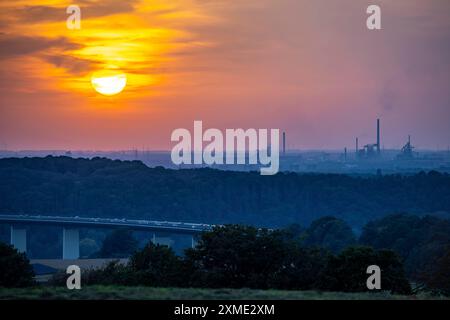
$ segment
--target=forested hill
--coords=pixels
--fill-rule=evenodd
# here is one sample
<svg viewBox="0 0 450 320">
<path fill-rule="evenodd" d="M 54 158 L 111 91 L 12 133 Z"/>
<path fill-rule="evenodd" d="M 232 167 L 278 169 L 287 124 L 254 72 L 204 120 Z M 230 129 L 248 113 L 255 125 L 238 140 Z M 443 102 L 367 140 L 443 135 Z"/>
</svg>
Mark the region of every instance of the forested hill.
<svg viewBox="0 0 450 320">
<path fill-rule="evenodd" d="M 103 158 L 83 159 L 50 156 L 45 158 L 16 158 L 0 159 L 0 213 L 33 214 L 103 217 L 119 217 L 212 223 L 242 223 L 267 226 L 282 226 L 292 223 L 308 224 L 319 217 L 329 215 L 342 218 L 357 229 L 367 222 L 391 213 L 402 212 L 415 213 L 450 212 L 450 175 L 436 172 L 422 173 L 411 176 L 390 175 L 367 177 L 356 177 L 332 174 L 308 174 L 280 173 L 274 176 L 262 176 L 257 172 L 233 172 L 208 169 L 170 170 L 159 167 L 149 168 L 137 161 L 115 161 Z"/>
</svg>

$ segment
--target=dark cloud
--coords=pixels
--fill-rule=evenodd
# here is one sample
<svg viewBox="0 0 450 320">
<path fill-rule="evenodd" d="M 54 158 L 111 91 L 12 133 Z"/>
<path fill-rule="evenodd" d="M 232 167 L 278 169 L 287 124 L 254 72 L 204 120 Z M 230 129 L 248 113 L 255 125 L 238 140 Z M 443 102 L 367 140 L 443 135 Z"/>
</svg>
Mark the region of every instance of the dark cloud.
<svg viewBox="0 0 450 320">
<path fill-rule="evenodd" d="M 79 6 L 81 10 L 81 17 L 86 19 L 112 15 L 115 14 L 125 13 L 134 11 L 134 7 L 138 1 L 136 0 L 125 1 L 121 0 L 104 0 L 100 1 L 79 0 L 75 4 Z M 32 6 L 25 6 L 18 9 L 14 9 L 13 15 L 17 17 L 20 21 L 32 23 L 55 21 L 60 21 L 64 22 L 67 18 L 66 7 L 60 7 L 40 5 L 34 5 Z"/>
<path fill-rule="evenodd" d="M 82 47 L 78 44 L 71 42 L 67 39 L 62 37 L 58 38 L 32 37 L 27 36 L 7 35 L 2 34 L 0 37 L 0 59 L 5 59 L 22 55 L 26 55 L 38 53 L 38 52 L 52 48 L 57 48 L 63 51 L 72 50 Z"/>
<path fill-rule="evenodd" d="M 43 60 L 48 62 L 59 68 L 63 68 L 68 72 L 72 74 L 79 75 L 83 75 L 90 72 L 91 70 L 95 69 L 96 61 L 88 60 L 75 57 L 67 55 L 49 55 L 47 54 L 42 56 Z"/>
<path fill-rule="evenodd" d="M 119 0 L 107 0 L 93 1 L 86 0 L 78 2 L 82 12 L 82 17 L 90 18 L 122 13 L 133 12 L 135 5 L 140 1 L 136 0 L 131 0 L 127 1 Z"/>
<path fill-rule="evenodd" d="M 48 6 L 40 5 L 34 6 L 25 6 L 21 8 L 14 9 L 13 15 L 19 19 L 20 21 L 29 23 L 51 21 L 57 21 L 59 20 L 64 21 L 67 19 L 66 8 Z"/>
</svg>

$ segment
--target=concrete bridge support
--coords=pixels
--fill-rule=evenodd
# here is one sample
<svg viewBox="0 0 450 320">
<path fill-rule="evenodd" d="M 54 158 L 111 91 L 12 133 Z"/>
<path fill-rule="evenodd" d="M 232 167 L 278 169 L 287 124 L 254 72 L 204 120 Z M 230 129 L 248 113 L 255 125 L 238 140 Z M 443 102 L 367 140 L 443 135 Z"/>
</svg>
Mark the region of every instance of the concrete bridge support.
<svg viewBox="0 0 450 320">
<path fill-rule="evenodd" d="M 79 231 L 78 229 L 68 228 L 63 228 L 63 258 L 64 260 L 73 259 L 78 259 L 79 257 Z"/>
<path fill-rule="evenodd" d="M 11 225 L 11 236 L 10 241 L 13 246 L 20 252 L 26 253 L 26 243 L 27 245 L 26 236 L 26 230 L 24 226 L 17 226 Z"/>
<path fill-rule="evenodd" d="M 192 235 L 191 238 L 191 247 L 194 248 L 196 247 L 197 243 L 197 239 L 195 235 Z"/>
<path fill-rule="evenodd" d="M 152 240 L 153 244 L 165 245 L 169 247 L 172 247 L 174 243 L 174 240 L 169 236 L 162 236 L 162 234 L 157 235 L 156 233 L 153 233 L 153 237 Z"/>
</svg>

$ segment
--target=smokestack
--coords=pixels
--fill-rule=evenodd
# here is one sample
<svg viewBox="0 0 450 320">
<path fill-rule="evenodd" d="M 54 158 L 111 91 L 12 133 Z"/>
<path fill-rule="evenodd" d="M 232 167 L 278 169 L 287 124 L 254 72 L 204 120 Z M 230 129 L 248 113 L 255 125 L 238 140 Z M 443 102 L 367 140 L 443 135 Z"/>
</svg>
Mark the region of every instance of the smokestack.
<svg viewBox="0 0 450 320">
<path fill-rule="evenodd" d="M 380 154 L 380 119 L 377 119 L 377 153 Z"/>
<path fill-rule="evenodd" d="M 283 155 L 285 155 L 286 151 L 286 134 L 287 133 L 283 132 Z"/>
<path fill-rule="evenodd" d="M 357 155 L 359 150 L 358 141 L 358 137 L 356 137 L 356 146 L 355 151 Z"/>
</svg>

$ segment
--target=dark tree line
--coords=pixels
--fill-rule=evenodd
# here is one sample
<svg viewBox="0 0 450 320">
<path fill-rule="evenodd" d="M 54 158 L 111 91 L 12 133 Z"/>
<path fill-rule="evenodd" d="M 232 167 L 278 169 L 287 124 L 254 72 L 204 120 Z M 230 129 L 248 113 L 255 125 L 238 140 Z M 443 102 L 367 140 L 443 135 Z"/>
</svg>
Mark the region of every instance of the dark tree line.
<svg viewBox="0 0 450 320">
<path fill-rule="evenodd" d="M 359 240 L 345 221 L 332 217 L 324 217 L 315 221 L 306 229 L 298 225 L 294 225 L 272 232 L 249 227 L 233 226 L 218 229 L 211 233 L 204 234 L 196 250 L 187 250 L 184 258 L 190 262 L 189 275 L 199 275 L 191 285 L 220 287 L 225 286 L 238 287 L 244 283 L 249 287 L 290 289 L 295 288 L 308 289 L 319 288 L 323 290 L 344 290 L 341 286 L 346 283 L 346 291 L 359 290 L 351 284 L 361 284 L 366 274 L 358 271 L 371 264 L 379 264 L 383 261 L 389 261 L 389 266 L 381 266 L 384 271 L 383 283 L 393 288 L 397 286 L 405 288 L 403 271 L 404 265 L 407 278 L 416 283 L 440 292 L 448 293 L 449 284 L 450 221 L 430 216 L 420 217 L 404 214 L 395 214 L 369 223 L 365 226 Z M 131 232 L 115 231 L 109 236 L 101 251 L 108 247 L 112 256 L 125 257 L 117 252 L 131 252 L 136 249 Z M 147 247 L 131 258 L 146 256 L 157 249 L 152 247 Z M 179 269 L 184 271 L 186 266 L 180 262 Z M 134 271 L 142 269 L 143 262 L 140 266 Z"/>
<path fill-rule="evenodd" d="M 383 290 L 401 294 L 411 294 L 411 288 L 404 272 L 402 264 L 398 256 L 390 250 L 375 250 L 371 248 L 357 246 L 349 247 L 336 256 L 326 249 L 304 247 L 289 234 L 280 230 L 271 231 L 248 226 L 236 225 L 227 225 L 202 234 L 197 246 L 192 249 L 188 249 L 183 257 L 178 256 L 168 247 L 150 243 L 133 254 L 126 265 L 116 262 L 112 262 L 102 269 L 96 269 L 84 273 L 82 282 L 86 285 L 98 284 L 111 285 L 144 285 L 158 287 L 238 288 L 301 290 L 327 290 L 347 292 L 355 292 L 368 291 L 366 284 L 367 276 L 366 270 L 369 265 L 376 264 L 382 268 Z M 65 274 L 59 274 L 53 280 L 55 284 L 65 283 Z"/>
<path fill-rule="evenodd" d="M 421 213 L 450 212 L 450 175 L 436 172 L 422 173 L 409 176 L 401 175 L 390 175 L 362 177 L 332 174 L 310 174 L 280 173 L 274 176 L 262 176 L 257 172 L 235 172 L 207 169 L 171 170 L 160 167 L 150 168 L 138 161 L 115 161 L 104 158 L 82 159 L 49 156 L 44 158 L 16 158 L 0 159 L 0 213 L 55 214 L 72 216 L 117 217 L 187 221 L 217 224 L 238 223 L 271 227 L 282 227 L 294 223 L 306 225 L 323 216 L 333 216 L 345 220 L 352 228 L 360 229 L 365 223 L 395 212 Z"/>
<path fill-rule="evenodd" d="M 355 292 L 366 291 L 367 268 L 370 264 L 380 266 L 382 274 L 382 289 L 396 293 L 408 294 L 412 292 L 409 280 L 421 285 L 423 289 L 442 294 L 450 295 L 449 286 L 450 228 L 447 220 L 425 217 L 421 221 L 422 230 L 414 230 L 423 234 L 430 233 L 429 226 L 441 226 L 442 234 L 436 233 L 436 238 L 410 243 L 407 251 L 400 251 L 397 244 L 405 245 L 408 236 L 401 232 L 393 233 L 398 227 L 406 231 L 412 217 L 407 215 L 395 215 L 367 224 L 359 242 L 355 242 L 355 237 L 342 221 L 331 217 L 321 218 L 306 229 L 295 226 L 278 230 L 271 230 L 239 225 L 227 225 L 202 234 L 197 246 L 193 249 L 187 249 L 183 256 L 176 255 L 169 247 L 149 243 L 141 249 L 136 249 L 136 243 L 131 232 L 124 230 L 115 231 L 107 236 L 100 252 L 108 257 L 115 256 L 120 257 L 131 256 L 127 265 L 112 262 L 103 268 L 83 272 L 83 283 L 87 285 L 94 284 L 117 285 L 139 285 L 169 287 L 235 288 L 283 289 Z M 32 285 L 32 273 L 26 257 L 7 245 L 1 245 L 0 258 L 7 276 L 0 279 L 0 286 L 23 286 Z M 413 258 L 415 253 L 421 251 L 422 247 L 429 249 L 435 246 L 442 247 L 442 251 L 430 250 L 426 260 L 411 272 L 404 272 L 404 263 Z M 338 241 L 343 247 L 338 251 L 334 246 L 328 247 L 329 239 L 347 239 L 346 243 Z M 67 275 L 63 273 L 55 276 L 53 283 L 63 285 Z M 362 245 L 362 241 L 369 238 L 376 244 L 378 249 Z M 328 236 L 316 237 L 325 229 Z M 435 222 L 426 224 L 423 220 Z"/>
<path fill-rule="evenodd" d="M 449 267 L 444 267 L 445 258 L 448 254 L 450 250 L 450 220 L 429 216 L 419 217 L 406 214 L 396 214 L 368 223 L 364 228 L 360 238 L 360 244 L 367 245 L 379 249 L 389 249 L 395 251 L 403 259 L 406 271 L 412 280 L 423 282 L 429 282 L 433 274 L 438 278 L 443 277 L 438 275 L 448 273 Z M 450 287 L 450 278 L 445 283 Z"/>
</svg>

